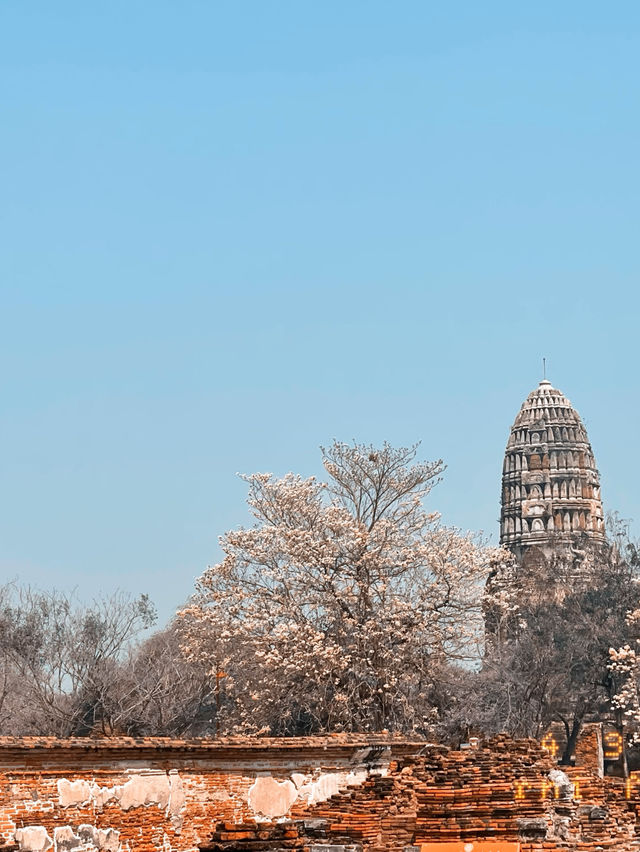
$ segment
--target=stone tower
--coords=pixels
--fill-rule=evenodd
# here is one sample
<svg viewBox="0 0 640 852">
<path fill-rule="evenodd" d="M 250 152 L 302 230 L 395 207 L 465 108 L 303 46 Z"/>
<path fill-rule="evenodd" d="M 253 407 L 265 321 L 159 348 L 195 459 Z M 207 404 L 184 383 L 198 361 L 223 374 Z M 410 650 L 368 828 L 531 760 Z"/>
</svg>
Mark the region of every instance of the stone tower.
<svg viewBox="0 0 640 852">
<path fill-rule="evenodd" d="M 533 547 L 548 557 L 561 546 L 570 546 L 579 540 L 603 543 L 605 539 L 603 510 L 600 493 L 599 475 L 585 428 L 577 412 L 566 397 L 544 379 L 528 396 L 514 421 L 506 448 L 502 479 L 500 543 L 512 551 L 520 562 Z"/>
</svg>

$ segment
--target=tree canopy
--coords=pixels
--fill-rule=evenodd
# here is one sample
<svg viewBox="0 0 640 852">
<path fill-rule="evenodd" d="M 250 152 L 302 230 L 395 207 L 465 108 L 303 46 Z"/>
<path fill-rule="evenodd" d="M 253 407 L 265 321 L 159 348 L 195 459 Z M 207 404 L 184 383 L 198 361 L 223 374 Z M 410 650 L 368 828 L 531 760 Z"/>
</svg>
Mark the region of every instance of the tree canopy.
<svg viewBox="0 0 640 852">
<path fill-rule="evenodd" d="M 185 648 L 191 659 L 206 663 L 220 686 L 220 723 L 225 730 L 267 730 L 278 733 L 336 730 L 429 729 L 435 712 L 431 695 L 443 665 L 466 654 L 481 630 L 481 596 L 489 564 L 498 554 L 482 546 L 479 538 L 442 525 L 437 514 L 426 510 L 423 502 L 443 470 L 443 462 L 416 462 L 417 447 L 393 448 L 334 442 L 323 454 L 326 482 L 291 474 L 280 478 L 260 473 L 245 477 L 255 524 L 251 528 L 230 531 L 221 538 L 224 559 L 201 575 L 193 601 L 183 611 Z"/>
</svg>

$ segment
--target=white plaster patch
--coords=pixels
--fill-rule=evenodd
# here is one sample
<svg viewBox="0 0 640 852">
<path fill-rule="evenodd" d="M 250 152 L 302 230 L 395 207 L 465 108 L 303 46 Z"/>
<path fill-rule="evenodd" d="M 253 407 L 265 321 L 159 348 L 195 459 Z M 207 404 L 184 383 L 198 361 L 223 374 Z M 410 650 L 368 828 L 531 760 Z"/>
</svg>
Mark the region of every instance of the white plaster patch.
<svg viewBox="0 0 640 852">
<path fill-rule="evenodd" d="M 125 784 L 111 787 L 103 787 L 93 782 L 58 779 L 59 804 L 64 807 L 93 805 L 101 811 L 109 800 L 117 799 L 124 810 L 149 805 L 155 805 L 162 809 L 167 809 L 167 815 L 174 820 L 178 820 L 185 806 L 185 800 L 182 782 L 177 770 L 172 770 L 168 776 L 164 771 L 148 772 L 132 775 Z M 37 802 L 37 807 L 41 810 L 42 804 Z"/>
<path fill-rule="evenodd" d="M 99 850 L 102 852 L 117 852 L 121 849 L 119 839 L 119 832 L 114 829 L 101 829 L 89 824 L 81 824 L 77 830 L 79 835 L 88 850 Z"/>
<path fill-rule="evenodd" d="M 52 847 L 53 843 L 44 826 L 30 826 L 16 830 L 15 838 L 20 850 L 26 852 L 45 852 Z"/>
<path fill-rule="evenodd" d="M 64 778 L 60 778 L 57 783 L 59 802 L 62 807 L 66 807 L 89 804 L 91 798 L 91 788 L 88 782 L 82 780 L 70 781 Z"/>
<path fill-rule="evenodd" d="M 104 852 L 119 852 L 120 848 L 119 835 L 118 831 L 110 828 L 105 830 L 101 829 L 97 829 L 98 837 L 98 841 L 97 845 L 99 850 L 104 850 Z"/>
<path fill-rule="evenodd" d="M 324 773 L 319 775 L 314 779 L 308 777 L 304 784 L 298 790 L 298 795 L 310 805 L 325 801 L 346 787 L 360 785 L 367 779 L 369 773 L 365 768 L 348 772 Z"/>
<path fill-rule="evenodd" d="M 167 811 L 175 831 L 180 834 L 183 824 L 183 814 L 186 804 L 182 780 L 176 769 L 169 772 L 169 784 L 170 788 L 169 801 Z"/>
<path fill-rule="evenodd" d="M 272 819 L 286 815 L 298 794 L 295 786 L 291 780 L 278 781 L 271 776 L 258 776 L 248 792 L 248 805 L 256 813 Z"/>
<path fill-rule="evenodd" d="M 74 833 L 73 829 L 69 826 L 54 828 L 54 842 L 55 852 L 67 852 L 67 850 L 74 850 L 84 845 L 81 837 Z"/>
<path fill-rule="evenodd" d="M 162 774 L 134 775 L 121 787 L 116 788 L 116 796 L 119 800 L 123 810 L 128 810 L 134 807 L 149 805 L 156 805 L 165 810 L 169 804 L 170 790 L 169 777 L 163 773 Z"/>
<path fill-rule="evenodd" d="M 366 769 L 355 771 L 350 772 L 346 777 L 345 782 L 347 786 L 354 786 L 363 784 L 366 780 L 368 776 L 368 773 Z"/>
<path fill-rule="evenodd" d="M 314 781 L 304 786 L 300 791 L 300 795 L 304 797 L 310 805 L 324 801 L 340 791 L 339 775 L 332 773 L 328 773 L 322 775 Z"/>
<path fill-rule="evenodd" d="M 107 802 L 116 797 L 116 787 L 103 787 L 93 783 L 90 786 L 90 792 L 91 800 L 95 806 L 97 808 L 101 810 Z"/>
<path fill-rule="evenodd" d="M 291 778 L 293 782 L 297 789 L 299 789 L 306 783 L 311 780 L 311 776 L 298 773 L 292 773 Z"/>
</svg>

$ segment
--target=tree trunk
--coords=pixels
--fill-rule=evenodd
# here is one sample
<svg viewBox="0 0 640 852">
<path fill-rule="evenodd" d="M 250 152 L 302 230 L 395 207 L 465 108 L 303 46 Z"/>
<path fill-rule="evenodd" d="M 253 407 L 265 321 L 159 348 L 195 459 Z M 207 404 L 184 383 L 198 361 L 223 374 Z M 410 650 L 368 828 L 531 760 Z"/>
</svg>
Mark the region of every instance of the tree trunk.
<svg viewBox="0 0 640 852">
<path fill-rule="evenodd" d="M 567 739 L 567 743 L 560 762 L 563 765 L 569 765 L 573 757 L 578 738 L 582 725 L 582 714 L 574 716 L 570 731 L 567 724 L 564 724 L 568 734 Z"/>
</svg>

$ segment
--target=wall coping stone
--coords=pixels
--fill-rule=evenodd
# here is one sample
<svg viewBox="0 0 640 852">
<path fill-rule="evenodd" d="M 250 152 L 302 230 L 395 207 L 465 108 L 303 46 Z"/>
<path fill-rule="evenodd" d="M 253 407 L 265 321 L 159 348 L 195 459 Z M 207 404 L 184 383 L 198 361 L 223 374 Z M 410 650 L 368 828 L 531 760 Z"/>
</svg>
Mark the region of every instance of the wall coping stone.
<svg viewBox="0 0 640 852">
<path fill-rule="evenodd" d="M 343 760 L 361 750 L 367 750 L 362 756 L 363 762 L 375 763 L 378 756 L 398 758 L 412 755 L 429 744 L 424 739 L 380 733 L 298 737 L 236 737 L 188 739 L 176 739 L 160 737 L 113 737 L 105 738 L 83 737 L 62 738 L 54 737 L 0 737 L 0 766 L 16 766 L 16 760 L 31 764 L 64 762 L 84 757 L 98 763 L 105 761 L 201 760 L 240 763 L 268 758 L 271 763 L 279 758 L 286 762 L 303 756 L 307 759 L 330 760 Z"/>
</svg>

